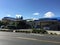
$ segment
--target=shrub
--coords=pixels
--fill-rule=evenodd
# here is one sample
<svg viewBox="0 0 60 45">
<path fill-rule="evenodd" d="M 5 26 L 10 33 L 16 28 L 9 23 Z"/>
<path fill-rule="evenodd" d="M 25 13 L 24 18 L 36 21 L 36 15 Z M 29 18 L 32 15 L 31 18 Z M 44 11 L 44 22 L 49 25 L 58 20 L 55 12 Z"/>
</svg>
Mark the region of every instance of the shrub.
<svg viewBox="0 0 60 45">
<path fill-rule="evenodd" d="M 22 31 L 16 30 L 16 32 L 28 33 L 30 33 L 30 31 Z"/>
<path fill-rule="evenodd" d="M 53 35 L 53 33 L 49 33 L 52 35 Z"/>
<path fill-rule="evenodd" d="M 57 35 L 57 33 L 54 33 L 54 35 Z"/>
<path fill-rule="evenodd" d="M 39 29 L 34 29 L 33 28 L 32 33 L 39 33 L 46 34 L 49 33 L 45 30 L 41 29 L 37 30 Z"/>
</svg>

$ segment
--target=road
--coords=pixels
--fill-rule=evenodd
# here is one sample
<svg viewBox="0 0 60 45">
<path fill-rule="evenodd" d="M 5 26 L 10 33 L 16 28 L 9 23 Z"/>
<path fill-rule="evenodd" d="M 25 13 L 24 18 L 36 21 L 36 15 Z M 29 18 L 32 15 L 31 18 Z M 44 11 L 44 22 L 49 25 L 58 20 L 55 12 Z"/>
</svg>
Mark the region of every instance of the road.
<svg viewBox="0 0 60 45">
<path fill-rule="evenodd" d="M 60 36 L 52 35 L 47 35 L 39 34 L 27 33 L 29 34 L 25 33 L 20 33 L 8 32 L 0 32 L 0 45 L 60 45 Z"/>
</svg>

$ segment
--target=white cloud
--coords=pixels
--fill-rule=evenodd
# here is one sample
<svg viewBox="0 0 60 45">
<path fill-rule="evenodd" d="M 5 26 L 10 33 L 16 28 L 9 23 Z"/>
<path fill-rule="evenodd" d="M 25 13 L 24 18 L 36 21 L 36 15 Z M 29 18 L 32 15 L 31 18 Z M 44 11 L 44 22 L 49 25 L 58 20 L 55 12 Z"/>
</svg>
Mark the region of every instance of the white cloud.
<svg viewBox="0 0 60 45">
<path fill-rule="evenodd" d="M 36 18 L 33 18 L 33 20 L 36 20 Z"/>
<path fill-rule="evenodd" d="M 37 18 L 35 18 L 31 17 L 32 20 L 37 20 Z"/>
<path fill-rule="evenodd" d="M 45 19 L 46 18 L 49 18 L 54 17 L 54 13 L 52 12 L 48 12 L 44 14 Z"/>
<path fill-rule="evenodd" d="M 23 15 L 16 14 L 17 19 L 18 18 L 22 16 Z"/>
<path fill-rule="evenodd" d="M 12 15 L 8 14 L 7 16 L 10 17 Z"/>
<path fill-rule="evenodd" d="M 33 15 L 37 15 L 36 16 L 40 14 L 38 13 L 33 13 Z"/>
</svg>

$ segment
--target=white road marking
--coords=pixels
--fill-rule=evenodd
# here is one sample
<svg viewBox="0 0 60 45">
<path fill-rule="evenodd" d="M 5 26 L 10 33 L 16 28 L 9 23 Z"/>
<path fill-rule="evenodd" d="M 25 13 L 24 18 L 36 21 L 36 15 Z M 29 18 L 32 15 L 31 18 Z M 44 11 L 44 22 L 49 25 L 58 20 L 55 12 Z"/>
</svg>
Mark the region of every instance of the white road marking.
<svg viewBox="0 0 60 45">
<path fill-rule="evenodd" d="M 16 37 L 20 39 L 32 40 L 38 40 L 36 39 L 30 38 L 22 37 Z"/>
<path fill-rule="evenodd" d="M 45 36 L 42 34 L 35 34 L 31 33 L 31 35 L 41 36 Z"/>
</svg>

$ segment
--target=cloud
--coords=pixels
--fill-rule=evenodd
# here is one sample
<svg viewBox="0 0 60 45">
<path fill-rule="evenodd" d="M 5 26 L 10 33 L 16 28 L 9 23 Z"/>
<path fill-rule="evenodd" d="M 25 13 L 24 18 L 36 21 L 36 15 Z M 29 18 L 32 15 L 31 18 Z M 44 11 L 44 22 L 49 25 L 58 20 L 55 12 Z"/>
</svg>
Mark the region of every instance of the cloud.
<svg viewBox="0 0 60 45">
<path fill-rule="evenodd" d="M 38 20 L 35 18 L 33 18 L 33 20 Z"/>
<path fill-rule="evenodd" d="M 37 20 L 37 18 L 35 18 L 31 17 L 32 20 Z"/>
<path fill-rule="evenodd" d="M 12 15 L 8 14 L 7 16 L 10 17 Z"/>
<path fill-rule="evenodd" d="M 40 14 L 38 13 L 34 13 L 32 14 L 38 16 Z"/>
<path fill-rule="evenodd" d="M 52 12 L 48 12 L 44 14 L 45 19 L 46 18 L 49 18 L 54 17 L 54 13 Z"/>
<path fill-rule="evenodd" d="M 18 18 L 22 16 L 23 15 L 16 14 L 17 19 Z"/>
</svg>

